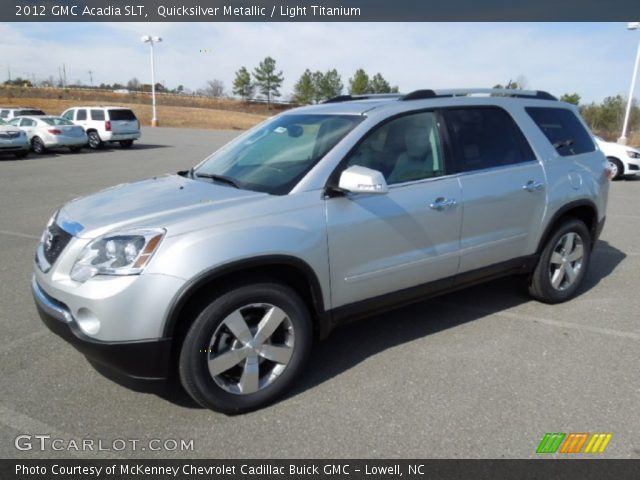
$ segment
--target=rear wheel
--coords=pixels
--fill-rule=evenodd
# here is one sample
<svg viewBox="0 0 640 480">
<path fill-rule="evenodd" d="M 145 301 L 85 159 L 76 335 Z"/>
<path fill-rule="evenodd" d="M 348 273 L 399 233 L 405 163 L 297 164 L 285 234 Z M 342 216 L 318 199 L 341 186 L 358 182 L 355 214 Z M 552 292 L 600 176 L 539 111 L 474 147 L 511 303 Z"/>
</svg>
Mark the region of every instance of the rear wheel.
<svg viewBox="0 0 640 480">
<path fill-rule="evenodd" d="M 103 143 L 97 131 L 89 131 L 88 133 L 87 131 L 88 140 L 88 144 L 91 149 L 98 149 L 102 148 L 103 144 Z"/>
<path fill-rule="evenodd" d="M 214 300 L 196 319 L 188 331 L 182 345 L 179 361 L 179 373 L 182 384 L 191 397 L 202 406 L 229 414 L 241 413 L 263 407 L 272 402 L 288 390 L 303 368 L 310 351 L 312 342 L 312 330 L 310 317 L 307 308 L 295 291 L 288 287 L 277 283 L 264 282 L 231 288 Z"/>
<path fill-rule="evenodd" d="M 119 142 L 121 147 L 122 148 L 124 149 L 132 147 L 133 143 L 133 140 L 124 140 Z"/>
<path fill-rule="evenodd" d="M 31 144 L 33 151 L 37 154 L 41 154 L 45 153 L 46 149 L 46 148 L 43 141 L 38 137 L 34 137 L 31 142 Z"/>
<path fill-rule="evenodd" d="M 529 291 L 532 296 L 538 300 L 550 304 L 563 302 L 573 297 L 583 280 L 590 261 L 591 247 L 591 236 L 586 226 L 582 221 L 575 219 L 570 219 L 562 223 L 549 239 L 544 248 L 532 276 Z"/>
<path fill-rule="evenodd" d="M 611 171 L 611 176 L 612 180 L 618 180 L 623 176 L 624 172 L 624 168 L 621 161 L 614 157 L 607 157 L 609 168 Z"/>
</svg>

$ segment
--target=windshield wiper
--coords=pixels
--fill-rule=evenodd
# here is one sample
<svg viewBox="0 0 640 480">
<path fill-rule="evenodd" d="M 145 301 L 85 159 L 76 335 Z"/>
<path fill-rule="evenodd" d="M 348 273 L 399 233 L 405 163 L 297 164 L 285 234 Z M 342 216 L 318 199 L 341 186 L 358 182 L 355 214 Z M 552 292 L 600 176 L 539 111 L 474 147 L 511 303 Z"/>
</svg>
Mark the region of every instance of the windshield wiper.
<svg viewBox="0 0 640 480">
<path fill-rule="evenodd" d="M 566 140 L 560 141 L 553 144 L 554 148 L 557 149 L 564 147 L 568 147 L 574 144 L 576 142 L 572 139 L 568 139 Z"/>
<path fill-rule="evenodd" d="M 242 184 L 233 178 L 222 175 L 207 173 L 194 173 L 193 174 L 195 177 L 212 179 L 212 180 L 230 185 L 238 189 L 242 189 Z"/>
</svg>

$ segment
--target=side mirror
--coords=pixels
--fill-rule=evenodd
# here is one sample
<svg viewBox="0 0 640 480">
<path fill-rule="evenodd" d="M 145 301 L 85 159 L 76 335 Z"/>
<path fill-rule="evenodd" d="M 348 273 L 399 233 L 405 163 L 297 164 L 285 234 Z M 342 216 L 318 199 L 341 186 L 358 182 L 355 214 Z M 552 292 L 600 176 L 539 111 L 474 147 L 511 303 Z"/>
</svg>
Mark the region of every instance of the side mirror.
<svg viewBox="0 0 640 480">
<path fill-rule="evenodd" d="M 341 173 L 338 186 L 340 190 L 347 191 L 353 193 L 361 193 L 384 194 L 388 192 L 388 187 L 385 178 L 381 172 L 361 166 L 351 166 Z"/>
</svg>

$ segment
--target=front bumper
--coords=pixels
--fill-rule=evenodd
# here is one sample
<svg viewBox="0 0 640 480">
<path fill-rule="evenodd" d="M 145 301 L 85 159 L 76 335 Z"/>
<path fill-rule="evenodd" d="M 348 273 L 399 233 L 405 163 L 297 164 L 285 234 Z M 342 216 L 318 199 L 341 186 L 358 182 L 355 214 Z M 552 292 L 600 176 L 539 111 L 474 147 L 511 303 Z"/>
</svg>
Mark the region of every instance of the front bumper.
<svg viewBox="0 0 640 480">
<path fill-rule="evenodd" d="M 32 279 L 32 291 L 38 312 L 45 325 L 54 333 L 69 343 L 91 360 L 131 379 L 140 380 L 160 380 L 168 378 L 171 349 L 171 338 L 163 338 L 155 340 L 150 340 L 119 342 L 98 341 L 87 336 L 81 331 L 70 311 L 65 305 L 47 295 L 39 286 L 34 275 Z"/>
</svg>

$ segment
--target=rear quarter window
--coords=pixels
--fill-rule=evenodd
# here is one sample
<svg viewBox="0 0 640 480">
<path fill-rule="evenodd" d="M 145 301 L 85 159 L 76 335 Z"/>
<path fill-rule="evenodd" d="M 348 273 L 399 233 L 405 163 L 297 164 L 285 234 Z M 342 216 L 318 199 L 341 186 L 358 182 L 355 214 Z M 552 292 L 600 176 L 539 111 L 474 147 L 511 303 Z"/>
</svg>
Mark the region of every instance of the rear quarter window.
<svg viewBox="0 0 640 480">
<path fill-rule="evenodd" d="M 114 109 L 109 111 L 109 119 L 112 121 L 132 121 L 137 119 L 133 111 L 124 109 Z"/>
<path fill-rule="evenodd" d="M 561 156 L 572 156 L 595 151 L 595 145 L 589 132 L 586 130 L 573 111 L 565 108 L 526 107 L 526 111 Z"/>
</svg>

